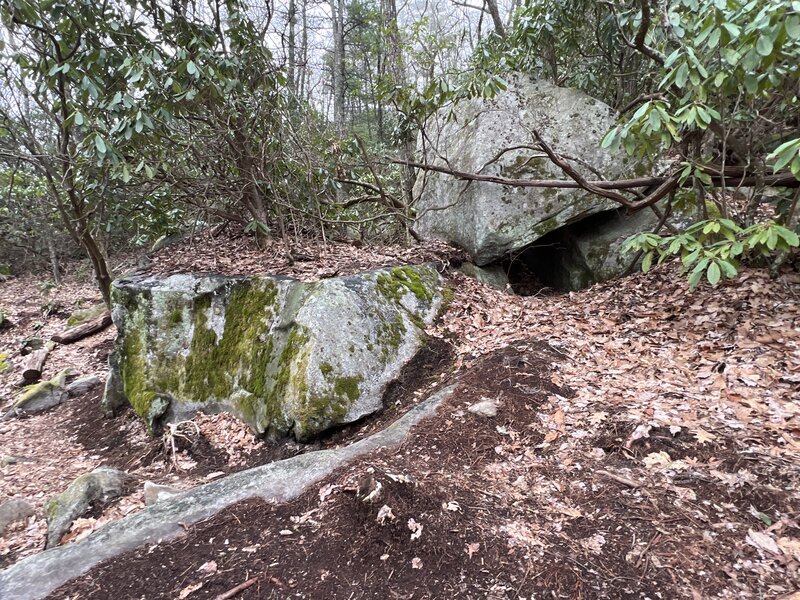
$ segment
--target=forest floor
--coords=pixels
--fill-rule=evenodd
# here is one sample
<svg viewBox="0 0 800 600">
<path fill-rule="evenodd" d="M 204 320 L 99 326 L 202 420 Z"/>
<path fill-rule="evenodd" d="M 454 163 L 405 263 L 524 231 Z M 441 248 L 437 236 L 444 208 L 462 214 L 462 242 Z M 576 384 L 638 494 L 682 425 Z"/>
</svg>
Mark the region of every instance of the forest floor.
<svg viewBox="0 0 800 600">
<path fill-rule="evenodd" d="M 800 274 L 791 270 L 773 280 L 763 271 L 745 269 L 736 280 L 687 293 L 685 279 L 670 265 L 571 294 L 510 295 L 487 287 L 452 271 L 448 276 L 455 298 L 429 333 L 439 341 L 420 374 L 411 373 L 389 411 L 308 447 L 259 440 L 227 415 L 197 417 L 200 433 L 171 454 L 129 414 L 103 420 L 98 407 L 99 388 L 41 415 L 0 423 L 0 500 L 17 495 L 35 504 L 36 514 L 0 538 L 0 568 L 42 548 L 45 528 L 41 505 L 78 475 L 104 463 L 127 470 L 137 478 L 187 488 L 242 468 L 310 450 L 344 444 L 378 429 L 439 386 L 458 385 L 435 417 L 417 427 L 399 450 L 376 453 L 349 464 L 293 502 L 277 506 L 251 501 L 228 509 L 171 542 L 156 543 L 102 565 L 53 593 L 52 598 L 327 598 L 800 598 Z M 445 266 L 455 254 L 445 247 L 360 249 L 343 243 L 292 248 L 297 262 L 290 266 L 281 245 L 259 250 L 241 239 L 190 240 L 156 253 L 148 270 L 159 273 L 190 270 L 230 273 L 274 272 L 310 279 L 340 275 L 382 265 L 435 260 Z M 33 334 L 46 338 L 62 328 L 71 309 L 98 301 L 89 281 L 77 274 L 59 289 L 44 290 L 33 275 L 0 283 L 0 307 L 16 325 L 0 333 L 0 352 L 10 351 L 10 368 L 0 375 L 0 410 L 16 396 L 20 341 Z M 46 378 L 65 367 L 104 377 L 113 330 L 56 350 L 46 363 Z M 65 542 L 144 506 L 140 484 L 133 493 L 74 525 Z M 476 415 L 468 407 L 488 399 L 499 404 L 495 417 Z M 132 256 L 122 261 L 121 270 L 137 265 Z M 363 488 L 381 490 L 365 502 Z"/>
</svg>

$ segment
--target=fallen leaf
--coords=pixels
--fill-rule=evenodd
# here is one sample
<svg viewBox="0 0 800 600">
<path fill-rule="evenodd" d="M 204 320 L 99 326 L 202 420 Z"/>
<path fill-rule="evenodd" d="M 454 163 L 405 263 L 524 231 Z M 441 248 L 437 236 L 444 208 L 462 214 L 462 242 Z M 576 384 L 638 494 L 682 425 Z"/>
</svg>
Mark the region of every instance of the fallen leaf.
<svg viewBox="0 0 800 600">
<path fill-rule="evenodd" d="M 781 551 L 776 542 L 770 535 L 760 532 L 755 531 L 751 529 L 748 532 L 746 539 L 747 543 L 760 550 L 766 552 L 776 555 L 780 555 Z"/>
<path fill-rule="evenodd" d="M 777 540 L 777 544 L 784 554 L 792 558 L 796 561 L 800 562 L 800 540 L 794 538 L 782 537 Z"/>
<path fill-rule="evenodd" d="M 693 432 L 693 433 L 700 444 L 703 444 L 714 441 L 716 438 L 716 436 L 708 432 L 703 429 L 698 427 Z"/>
<path fill-rule="evenodd" d="M 202 564 L 197 570 L 197 571 L 209 574 L 215 573 L 217 570 L 217 563 L 214 561 L 209 561 Z"/>
<path fill-rule="evenodd" d="M 551 443 L 552 442 L 558 438 L 560 434 L 559 431 L 555 430 L 550 430 L 545 436 L 543 442 L 547 443 Z"/>
<path fill-rule="evenodd" d="M 565 415 L 563 409 L 558 409 L 551 417 L 551 418 L 559 430 L 559 431 L 564 432 L 565 430 Z"/>
<path fill-rule="evenodd" d="M 203 587 L 203 582 L 197 582 L 199 583 L 189 585 L 184 588 L 180 591 L 178 596 L 179 600 L 183 600 L 189 596 L 189 595 Z"/>
<path fill-rule="evenodd" d="M 384 505 L 379 509 L 376 521 L 383 525 L 387 519 L 391 521 L 395 519 L 395 515 L 393 513 L 391 508 L 387 505 Z"/>
<path fill-rule="evenodd" d="M 411 540 L 414 540 L 420 538 L 423 530 L 423 525 L 417 522 L 413 518 L 409 518 L 408 523 L 407 522 L 408 527 L 412 532 L 411 536 Z"/>
<path fill-rule="evenodd" d="M 476 542 L 477 543 L 471 543 L 466 545 L 465 550 L 465 551 L 468 555 L 469 558 L 473 558 L 471 557 L 479 550 L 480 546 L 480 544 Z"/>
<path fill-rule="evenodd" d="M 669 454 L 663 451 L 648 454 L 648 455 L 643 458 L 643 463 L 649 468 L 663 468 L 670 464 L 672 460 Z"/>
<path fill-rule="evenodd" d="M 595 424 L 599 424 L 606 420 L 608 416 L 608 413 L 604 411 L 600 411 L 592 414 L 589 418 L 590 423 Z"/>
</svg>

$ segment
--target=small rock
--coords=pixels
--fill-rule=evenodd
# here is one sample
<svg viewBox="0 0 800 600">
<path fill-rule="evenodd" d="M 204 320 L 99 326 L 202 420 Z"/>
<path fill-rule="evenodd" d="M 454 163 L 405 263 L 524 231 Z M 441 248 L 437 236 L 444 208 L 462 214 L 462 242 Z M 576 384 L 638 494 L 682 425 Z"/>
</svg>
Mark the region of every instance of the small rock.
<svg viewBox="0 0 800 600">
<path fill-rule="evenodd" d="M 44 347 L 44 340 L 40 337 L 30 337 L 23 340 L 20 350 L 20 354 L 24 356 L 29 354 Z"/>
<path fill-rule="evenodd" d="M 27 501 L 21 498 L 11 498 L 0 504 L 0 536 L 2 536 L 10 525 L 23 520 L 34 514 L 34 509 Z"/>
<path fill-rule="evenodd" d="M 0 456 L 0 467 L 5 466 L 28 462 L 34 462 L 34 460 L 30 458 L 22 456 L 8 455 Z"/>
<path fill-rule="evenodd" d="M 100 379 L 94 375 L 80 378 L 69 384 L 66 389 L 67 393 L 70 398 L 84 395 L 93 388 L 100 384 Z"/>
<path fill-rule="evenodd" d="M 149 506 L 182 493 L 182 490 L 168 486 L 156 484 L 150 481 L 146 481 L 144 484 L 144 496 L 145 504 Z"/>
<path fill-rule="evenodd" d="M 499 405 L 497 400 L 493 400 L 487 399 L 471 405 L 467 410 L 471 413 L 486 417 L 495 417 L 497 414 Z"/>
<path fill-rule="evenodd" d="M 57 406 L 66 400 L 68 396 L 65 384 L 69 369 L 62 371 L 49 381 L 43 381 L 27 388 L 14 405 L 0 420 L 4 420 L 25 414 L 35 414 Z"/>
<path fill-rule="evenodd" d="M 112 499 L 122 495 L 125 481 L 129 477 L 125 473 L 111 468 L 101 467 L 89 473 L 80 476 L 63 492 L 47 501 L 45 505 L 45 510 L 48 526 L 46 548 L 55 547 L 70 528 L 73 521 L 84 514 L 95 504 L 103 505 Z"/>
<path fill-rule="evenodd" d="M 464 262 L 458 270 L 465 275 L 477 280 L 479 282 L 501 291 L 507 291 L 510 287 L 508 276 L 505 269 L 497 265 L 488 265 L 483 267 L 479 267 L 470 262 Z"/>
</svg>

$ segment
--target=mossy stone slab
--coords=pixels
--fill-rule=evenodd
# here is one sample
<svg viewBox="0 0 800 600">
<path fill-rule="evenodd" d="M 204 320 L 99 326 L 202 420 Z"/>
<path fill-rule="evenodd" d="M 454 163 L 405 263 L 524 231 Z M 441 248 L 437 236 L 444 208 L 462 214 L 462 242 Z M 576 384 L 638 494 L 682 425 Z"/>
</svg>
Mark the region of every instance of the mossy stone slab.
<svg viewBox="0 0 800 600">
<path fill-rule="evenodd" d="M 384 390 L 424 343 L 423 327 L 432 321 L 442 301 L 440 276 L 433 265 L 381 269 L 362 274 L 307 283 L 279 276 L 227 277 L 212 275 L 181 275 L 133 278 L 116 281 L 112 287 L 113 317 L 119 333 L 104 401 L 107 412 L 112 412 L 128 401 L 153 431 L 163 419 L 183 419 L 199 411 L 228 411 L 239 417 L 260 434 L 291 435 L 303 441 L 333 426 L 351 422 L 381 409 Z"/>
</svg>

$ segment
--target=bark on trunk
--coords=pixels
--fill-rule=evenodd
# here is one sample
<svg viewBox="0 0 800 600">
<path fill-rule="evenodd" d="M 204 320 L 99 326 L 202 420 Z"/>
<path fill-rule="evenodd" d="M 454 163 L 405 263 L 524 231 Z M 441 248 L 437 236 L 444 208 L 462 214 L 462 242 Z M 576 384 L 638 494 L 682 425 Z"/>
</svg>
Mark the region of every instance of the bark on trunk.
<svg viewBox="0 0 800 600">
<path fill-rule="evenodd" d="M 492 19 L 495 31 L 499 37 L 505 37 L 505 33 L 504 26 L 501 19 L 498 6 L 496 0 L 485 0 L 487 7 Z"/>
<path fill-rule="evenodd" d="M 288 86 L 291 92 L 295 93 L 297 89 L 296 41 L 296 0 L 289 0 L 287 20 L 288 20 Z"/>
<path fill-rule="evenodd" d="M 35 351 L 28 356 L 23 367 L 23 371 L 22 376 L 27 386 L 40 380 L 41 378 L 43 367 L 49 353 L 49 348 L 45 347 Z"/>
<path fill-rule="evenodd" d="M 345 114 L 344 49 L 344 0 L 330 0 L 332 15 L 333 34 L 334 40 L 333 71 L 332 77 L 334 108 L 334 122 L 338 134 L 343 136 L 345 129 Z"/>
</svg>

